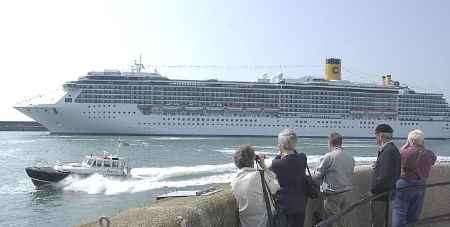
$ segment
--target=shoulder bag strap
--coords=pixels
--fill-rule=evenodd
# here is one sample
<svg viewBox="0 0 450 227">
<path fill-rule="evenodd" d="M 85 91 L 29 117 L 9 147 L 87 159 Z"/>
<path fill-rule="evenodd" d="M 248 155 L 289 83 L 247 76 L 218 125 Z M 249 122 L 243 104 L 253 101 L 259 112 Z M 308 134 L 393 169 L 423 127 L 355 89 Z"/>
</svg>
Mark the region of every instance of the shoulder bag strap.
<svg viewBox="0 0 450 227">
<path fill-rule="evenodd" d="M 306 164 L 306 166 L 309 176 L 312 176 L 310 172 L 310 170 L 308 164 Z"/>
<path fill-rule="evenodd" d="M 266 207 L 268 218 L 269 225 L 267 226 L 273 226 L 274 221 L 271 207 L 268 192 L 266 186 L 267 183 L 266 182 L 264 176 L 264 170 L 258 170 L 260 174 L 261 178 L 263 193 L 266 206 Z"/>
</svg>

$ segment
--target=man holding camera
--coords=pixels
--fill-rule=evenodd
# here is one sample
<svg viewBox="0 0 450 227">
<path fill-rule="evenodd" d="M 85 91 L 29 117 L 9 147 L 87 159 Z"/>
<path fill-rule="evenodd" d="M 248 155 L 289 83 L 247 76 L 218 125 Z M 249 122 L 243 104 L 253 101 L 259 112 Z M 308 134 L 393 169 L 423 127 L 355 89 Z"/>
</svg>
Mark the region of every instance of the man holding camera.
<svg viewBox="0 0 450 227">
<path fill-rule="evenodd" d="M 254 149 L 249 145 L 242 145 L 234 154 L 234 162 L 237 168 L 239 169 L 237 174 L 231 182 L 232 192 L 237 202 L 241 227 L 267 227 L 268 216 L 262 186 L 261 176 L 257 169 L 254 167 L 255 159 L 264 171 L 264 177 L 271 193 L 278 191 L 279 187 L 275 174 L 265 168 L 264 157 L 256 155 Z"/>
</svg>

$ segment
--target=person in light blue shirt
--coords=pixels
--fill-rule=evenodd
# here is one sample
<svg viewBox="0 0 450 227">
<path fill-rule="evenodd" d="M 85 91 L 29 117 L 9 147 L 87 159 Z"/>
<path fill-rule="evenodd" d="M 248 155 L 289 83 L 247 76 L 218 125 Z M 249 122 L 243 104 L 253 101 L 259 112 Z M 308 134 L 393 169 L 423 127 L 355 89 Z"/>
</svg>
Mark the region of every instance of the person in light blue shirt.
<svg viewBox="0 0 450 227">
<path fill-rule="evenodd" d="M 324 197 L 324 210 L 327 218 L 340 212 L 351 204 L 351 196 L 350 192 L 353 188 L 352 181 L 355 163 L 353 156 L 347 152 L 342 147 L 343 137 L 338 133 L 334 132 L 330 134 L 328 143 L 329 151 L 323 156 L 321 158 L 315 171 L 314 178 L 316 181 L 321 182 L 321 191 Z M 342 218 L 332 226 L 344 227 L 348 226 L 347 219 L 349 218 Z"/>
</svg>

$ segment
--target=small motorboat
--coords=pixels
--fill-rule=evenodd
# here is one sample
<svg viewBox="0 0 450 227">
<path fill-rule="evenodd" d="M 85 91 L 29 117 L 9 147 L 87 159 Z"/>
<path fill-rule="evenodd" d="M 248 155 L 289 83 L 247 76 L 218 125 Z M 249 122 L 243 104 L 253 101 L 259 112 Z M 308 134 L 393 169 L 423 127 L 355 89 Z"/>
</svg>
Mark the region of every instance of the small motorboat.
<svg viewBox="0 0 450 227">
<path fill-rule="evenodd" d="M 110 176 L 127 177 L 130 173 L 130 169 L 127 161 L 117 156 L 115 156 L 104 153 L 103 155 L 93 156 L 94 155 L 87 156 L 82 162 L 76 163 L 58 163 L 52 167 L 29 167 L 25 168 L 26 173 L 31 179 L 33 183 L 36 187 L 48 186 L 59 182 L 70 175 L 77 175 L 83 177 L 95 174 L 99 174 L 105 176 Z"/>
</svg>

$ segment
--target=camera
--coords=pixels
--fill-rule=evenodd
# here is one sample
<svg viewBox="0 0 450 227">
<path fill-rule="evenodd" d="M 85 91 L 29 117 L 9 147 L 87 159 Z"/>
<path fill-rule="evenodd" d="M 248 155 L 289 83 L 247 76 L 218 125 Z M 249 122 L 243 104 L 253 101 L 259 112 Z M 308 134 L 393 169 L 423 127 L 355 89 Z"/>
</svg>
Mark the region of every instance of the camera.
<svg viewBox="0 0 450 227">
<path fill-rule="evenodd" d="M 265 155 L 260 154 L 256 154 L 255 157 L 255 161 L 259 161 L 265 159 L 266 158 Z"/>
<path fill-rule="evenodd" d="M 263 168 L 265 167 L 264 163 L 265 155 L 255 155 L 255 160 L 258 165 Z"/>
</svg>

